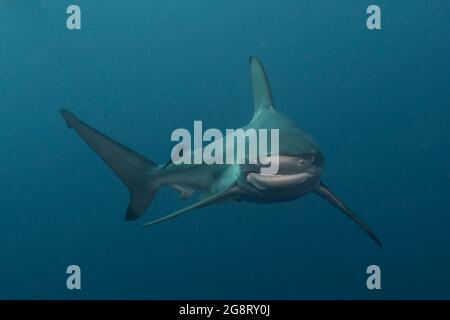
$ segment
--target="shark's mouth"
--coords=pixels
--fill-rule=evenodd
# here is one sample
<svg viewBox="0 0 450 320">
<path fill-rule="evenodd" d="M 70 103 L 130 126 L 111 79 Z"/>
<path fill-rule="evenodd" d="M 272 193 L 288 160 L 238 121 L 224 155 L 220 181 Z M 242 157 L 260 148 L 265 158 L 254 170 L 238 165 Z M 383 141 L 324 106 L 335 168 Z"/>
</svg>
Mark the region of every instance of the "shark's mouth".
<svg viewBox="0 0 450 320">
<path fill-rule="evenodd" d="M 247 175 L 247 181 L 255 187 L 260 190 L 274 189 L 291 188 L 296 187 L 303 184 L 307 182 L 315 176 L 310 173 L 305 172 L 296 174 L 284 175 L 267 175 L 255 173 L 252 172 Z"/>
</svg>

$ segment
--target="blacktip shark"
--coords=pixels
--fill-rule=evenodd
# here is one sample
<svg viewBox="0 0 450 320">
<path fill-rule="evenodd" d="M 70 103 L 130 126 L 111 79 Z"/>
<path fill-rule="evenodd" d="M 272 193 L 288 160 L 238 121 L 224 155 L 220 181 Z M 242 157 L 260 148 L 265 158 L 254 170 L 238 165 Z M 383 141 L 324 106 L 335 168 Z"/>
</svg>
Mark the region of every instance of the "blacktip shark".
<svg viewBox="0 0 450 320">
<path fill-rule="evenodd" d="M 127 186 L 131 194 L 125 220 L 134 220 L 140 217 L 150 204 L 156 193 L 162 186 L 171 186 L 180 192 L 180 198 L 186 199 L 195 193 L 200 193 L 198 201 L 190 205 L 163 217 L 144 224 L 144 226 L 153 225 L 175 217 L 194 209 L 229 200 L 246 201 L 259 203 L 280 202 L 293 200 L 310 193 L 315 193 L 329 202 L 357 224 L 377 245 L 381 246 L 381 242 L 367 224 L 348 208 L 321 180 L 324 163 L 324 156 L 313 140 L 296 126 L 294 122 L 274 108 L 270 85 L 263 66 L 257 57 L 250 57 L 250 71 L 253 90 L 254 109 L 253 118 L 244 129 L 252 128 L 257 129 L 279 129 L 279 169 L 276 175 L 261 174 L 259 164 L 250 165 L 234 164 L 175 164 L 171 161 L 163 165 L 157 165 L 153 161 L 117 142 L 81 121 L 69 111 L 62 109 L 61 113 L 69 128 L 74 128 L 79 135 L 104 161 Z"/>
</svg>

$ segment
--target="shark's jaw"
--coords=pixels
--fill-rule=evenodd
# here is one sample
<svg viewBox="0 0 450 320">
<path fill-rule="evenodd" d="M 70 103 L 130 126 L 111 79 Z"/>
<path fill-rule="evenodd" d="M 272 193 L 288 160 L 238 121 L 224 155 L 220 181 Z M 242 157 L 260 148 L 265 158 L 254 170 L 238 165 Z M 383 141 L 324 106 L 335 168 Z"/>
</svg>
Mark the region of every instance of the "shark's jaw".
<svg viewBox="0 0 450 320">
<path fill-rule="evenodd" d="M 314 178 L 314 175 L 307 172 L 302 173 L 287 175 L 280 175 L 249 173 L 246 180 L 256 188 L 260 190 L 273 190 L 291 188 L 295 188 L 303 185 L 313 178 Z"/>
<path fill-rule="evenodd" d="M 279 156 L 279 172 L 276 174 L 263 174 L 257 166 L 243 166 L 241 169 L 241 177 L 238 182 L 239 187 L 234 193 L 234 198 L 247 201 L 256 202 L 268 202 L 293 200 L 315 190 L 318 187 L 323 167 L 323 156 L 318 152 L 314 158 L 311 154 L 300 156 Z"/>
</svg>

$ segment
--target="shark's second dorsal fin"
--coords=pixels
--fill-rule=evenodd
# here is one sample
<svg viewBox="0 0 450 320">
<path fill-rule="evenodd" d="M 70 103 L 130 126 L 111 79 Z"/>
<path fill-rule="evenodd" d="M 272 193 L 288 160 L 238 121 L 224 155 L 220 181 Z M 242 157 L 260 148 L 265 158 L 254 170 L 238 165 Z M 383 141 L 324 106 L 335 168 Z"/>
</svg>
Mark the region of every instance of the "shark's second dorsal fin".
<svg viewBox="0 0 450 320">
<path fill-rule="evenodd" d="M 269 82 L 263 66 L 259 59 L 255 57 L 251 56 L 249 60 L 253 92 L 254 104 L 254 117 L 258 114 L 267 110 L 273 108 L 272 96 Z"/>
</svg>

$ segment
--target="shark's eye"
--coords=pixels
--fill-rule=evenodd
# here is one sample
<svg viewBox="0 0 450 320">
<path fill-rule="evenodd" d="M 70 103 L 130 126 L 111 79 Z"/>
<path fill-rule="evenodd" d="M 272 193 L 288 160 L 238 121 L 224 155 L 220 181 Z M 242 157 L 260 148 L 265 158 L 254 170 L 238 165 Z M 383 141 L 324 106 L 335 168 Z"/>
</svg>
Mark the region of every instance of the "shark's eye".
<svg viewBox="0 0 450 320">
<path fill-rule="evenodd" d="M 320 153 L 310 154 L 310 162 L 315 165 L 323 165 L 324 160 L 322 155 Z"/>
</svg>

